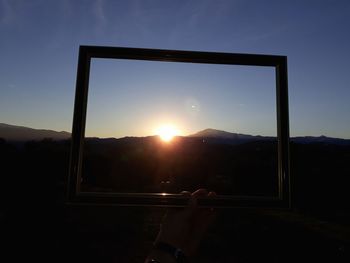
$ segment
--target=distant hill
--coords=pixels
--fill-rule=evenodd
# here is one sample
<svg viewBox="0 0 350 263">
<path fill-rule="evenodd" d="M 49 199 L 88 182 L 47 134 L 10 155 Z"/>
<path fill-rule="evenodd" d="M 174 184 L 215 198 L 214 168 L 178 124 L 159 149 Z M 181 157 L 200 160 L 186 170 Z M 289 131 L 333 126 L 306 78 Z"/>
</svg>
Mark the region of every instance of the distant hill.
<svg viewBox="0 0 350 263">
<path fill-rule="evenodd" d="M 59 132 L 51 130 L 39 129 L 35 129 L 21 126 L 11 125 L 3 123 L 0 123 L 0 138 L 2 138 L 8 141 L 21 141 L 40 140 L 48 138 L 50 138 L 54 140 L 61 140 L 68 139 L 72 136 L 69 132 L 61 131 Z"/>
<path fill-rule="evenodd" d="M 318 143 L 326 144 L 345 145 L 350 145 L 350 140 L 348 139 L 334 138 L 325 136 L 321 135 L 323 136 L 303 136 L 295 137 L 291 138 L 291 141 L 299 144 L 303 144 Z"/>
<path fill-rule="evenodd" d="M 256 135 L 258 136 L 237 133 L 233 133 L 225 131 L 208 128 L 208 129 L 203 130 L 196 133 L 188 136 L 188 137 L 197 138 L 201 138 L 209 143 L 235 144 L 239 144 L 256 141 L 269 141 L 276 140 L 276 137 L 264 136 Z"/>
<path fill-rule="evenodd" d="M 8 141 L 16 141 L 18 142 L 34 140 L 40 140 L 48 138 L 55 140 L 62 140 L 71 138 L 71 133 L 64 131 L 58 131 L 43 129 L 35 129 L 26 127 L 0 123 L 0 138 L 3 138 Z M 226 131 L 209 128 L 187 136 L 179 136 L 183 138 L 198 138 L 206 141 L 209 143 L 220 143 L 233 145 L 257 141 L 269 141 L 276 140 L 276 137 L 268 136 L 252 135 L 228 132 Z M 324 136 L 301 136 L 297 137 L 292 137 L 290 142 L 301 144 L 320 143 L 325 144 L 346 145 L 350 145 L 350 140 L 348 139 L 335 138 Z M 148 140 L 152 140 L 154 136 L 150 136 L 146 137 L 126 137 L 117 139 L 115 138 L 107 138 L 103 139 L 97 138 L 88 138 L 91 143 L 95 142 L 102 143 L 137 141 L 146 139 Z"/>
<path fill-rule="evenodd" d="M 267 136 L 263 136 L 257 135 L 258 136 L 237 133 L 233 133 L 225 131 L 208 128 L 208 129 L 203 130 L 188 136 L 191 137 L 196 137 L 208 140 L 208 142 L 217 143 L 238 144 L 253 141 L 267 141 L 276 140 L 276 137 Z M 292 137 L 289 141 L 300 144 L 309 144 L 320 143 L 325 144 L 346 145 L 350 145 L 350 140 L 348 139 L 334 138 L 325 136 L 306 136 Z"/>
<path fill-rule="evenodd" d="M 257 135 L 257 136 L 250 135 L 237 133 L 233 133 L 225 131 L 214 129 L 209 128 L 204 130 L 203 130 L 191 135 L 188 136 L 191 137 L 198 137 L 213 138 L 232 139 L 272 139 L 275 137 L 270 137 Z"/>
</svg>

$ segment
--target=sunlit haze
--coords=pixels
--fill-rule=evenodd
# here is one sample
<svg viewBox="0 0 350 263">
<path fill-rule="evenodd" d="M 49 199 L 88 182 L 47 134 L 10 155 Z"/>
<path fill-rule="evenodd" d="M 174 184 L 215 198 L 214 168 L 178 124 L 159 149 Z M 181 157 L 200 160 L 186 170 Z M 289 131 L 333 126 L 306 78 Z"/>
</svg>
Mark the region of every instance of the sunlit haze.
<svg viewBox="0 0 350 263">
<path fill-rule="evenodd" d="M 170 142 L 173 138 L 174 136 L 179 135 L 180 135 L 178 129 L 174 126 L 170 124 L 165 124 L 167 125 L 162 125 L 156 129 L 156 134 L 160 137 L 162 141 L 166 142 Z"/>
</svg>

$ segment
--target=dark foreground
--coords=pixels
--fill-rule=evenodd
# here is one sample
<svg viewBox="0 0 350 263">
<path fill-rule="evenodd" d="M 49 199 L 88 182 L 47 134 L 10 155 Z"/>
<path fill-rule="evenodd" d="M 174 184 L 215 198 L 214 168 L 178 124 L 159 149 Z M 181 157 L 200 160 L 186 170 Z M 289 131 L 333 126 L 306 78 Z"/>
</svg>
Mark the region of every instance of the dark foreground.
<svg viewBox="0 0 350 263">
<path fill-rule="evenodd" d="M 156 236 L 165 208 L 102 207 L 82 206 L 68 207 L 64 205 L 63 197 L 64 181 L 67 170 L 69 144 L 49 141 L 28 144 L 17 149 L 3 140 L 0 144 L 1 171 L 0 212 L 0 262 L 143 262 Z M 217 218 L 204 240 L 198 256 L 193 262 L 305 262 L 350 262 L 349 203 L 347 199 L 350 173 L 348 163 L 350 155 L 349 147 L 326 145 L 291 145 L 294 210 L 288 211 L 219 210 Z"/>
<path fill-rule="evenodd" d="M 160 222 L 165 210 L 161 208 L 152 208 L 82 207 L 61 207 L 57 210 L 47 207 L 26 207 L 12 212 L 11 217 L 4 216 L 2 223 L 1 235 L 3 250 L 2 257 L 6 258 L 6 262 L 20 262 L 17 260 L 44 262 L 143 262 L 158 232 Z M 299 214 L 288 212 L 246 211 L 220 210 L 217 218 L 204 239 L 198 257 L 191 262 L 346 262 L 350 261 L 349 249 L 350 231 L 348 227 L 329 223 Z"/>
</svg>

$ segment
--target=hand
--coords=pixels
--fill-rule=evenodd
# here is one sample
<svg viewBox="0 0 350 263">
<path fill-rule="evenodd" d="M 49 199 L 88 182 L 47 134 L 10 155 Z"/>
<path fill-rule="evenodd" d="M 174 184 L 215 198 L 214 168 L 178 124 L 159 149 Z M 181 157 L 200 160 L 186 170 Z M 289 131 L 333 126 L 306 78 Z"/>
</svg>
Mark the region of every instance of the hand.
<svg viewBox="0 0 350 263">
<path fill-rule="evenodd" d="M 201 240 L 215 216 L 214 208 L 199 208 L 197 205 L 197 199 L 201 197 L 212 197 L 216 196 L 216 192 L 209 192 L 204 189 L 199 189 L 193 193 L 187 192 L 180 193 L 190 198 L 188 206 L 181 210 L 175 209 L 170 209 L 164 219 L 159 233 L 156 242 L 164 242 L 182 250 L 187 257 L 193 256 L 198 248 Z"/>
</svg>

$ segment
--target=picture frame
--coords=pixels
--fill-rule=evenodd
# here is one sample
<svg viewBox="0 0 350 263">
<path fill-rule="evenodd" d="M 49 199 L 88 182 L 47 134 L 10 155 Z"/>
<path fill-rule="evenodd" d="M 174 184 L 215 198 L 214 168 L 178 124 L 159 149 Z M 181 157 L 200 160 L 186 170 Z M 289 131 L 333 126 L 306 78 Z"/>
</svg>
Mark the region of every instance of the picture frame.
<svg viewBox="0 0 350 263">
<path fill-rule="evenodd" d="M 278 192 L 277 196 L 266 197 L 258 196 L 244 196 L 218 195 L 212 198 L 202 198 L 198 201 L 200 206 L 239 208 L 270 208 L 287 209 L 291 207 L 289 148 L 289 128 L 287 56 L 251 54 L 228 53 L 193 51 L 117 47 L 97 46 L 80 46 L 77 71 L 76 86 L 73 121 L 69 171 L 66 190 L 66 203 L 72 205 L 87 204 L 104 205 L 139 206 L 151 206 L 182 207 L 187 204 L 189 198 L 180 194 L 158 193 L 117 193 L 95 192 L 82 192 L 80 185 L 82 174 L 82 169 L 84 142 L 91 59 L 96 58 L 140 60 L 170 62 L 196 63 L 230 65 L 271 67 L 275 69 L 276 89 L 277 133 Z"/>
</svg>

